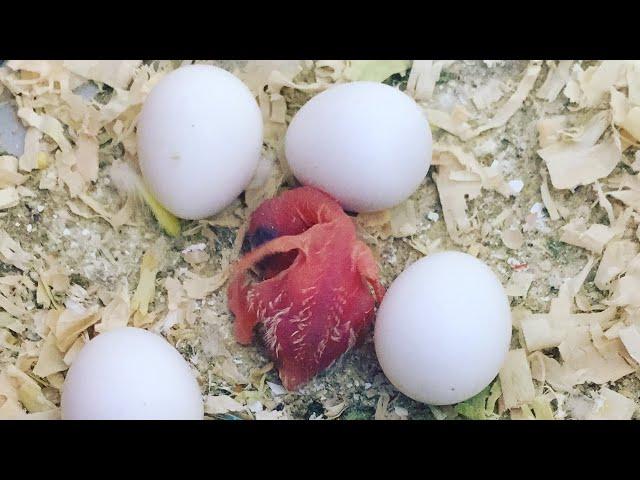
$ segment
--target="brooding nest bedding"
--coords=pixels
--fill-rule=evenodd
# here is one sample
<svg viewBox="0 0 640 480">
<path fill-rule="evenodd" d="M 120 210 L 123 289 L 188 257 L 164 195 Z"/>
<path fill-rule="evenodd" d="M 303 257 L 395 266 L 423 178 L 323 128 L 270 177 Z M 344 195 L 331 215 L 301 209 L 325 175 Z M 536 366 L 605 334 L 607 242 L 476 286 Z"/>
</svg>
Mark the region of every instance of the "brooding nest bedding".
<svg viewBox="0 0 640 480">
<path fill-rule="evenodd" d="M 278 61 L 210 62 L 233 71 L 246 82 L 258 99 L 265 121 L 265 144 L 261 164 L 249 190 L 221 215 L 201 221 L 182 222 L 179 236 L 167 236 L 175 221 L 133 190 L 122 187 L 117 174 L 125 164 L 136 168 L 136 118 L 147 93 L 164 74 L 189 61 L 8 61 L 0 69 L 0 151 L 0 291 L 0 418 L 59 418 L 60 391 L 66 370 L 86 341 L 98 333 L 127 324 L 162 333 L 192 365 L 201 384 L 207 417 L 272 419 L 541 418 L 632 418 L 639 392 L 640 330 L 640 250 L 638 229 L 640 206 L 640 62 L 354 61 Z M 419 404 L 397 393 L 380 371 L 370 339 L 298 392 L 285 392 L 260 346 L 243 347 L 235 342 L 224 289 L 230 263 L 237 257 L 248 215 L 261 201 L 296 184 L 287 169 L 282 142 L 287 123 L 307 98 L 335 83 L 361 79 L 383 81 L 404 90 L 423 106 L 434 132 L 434 163 L 425 182 L 411 199 L 393 210 L 357 216 L 359 235 L 376 253 L 387 286 L 409 263 L 438 250 L 455 249 L 469 252 L 489 264 L 505 285 L 511 301 L 514 323 L 512 349 L 497 381 L 476 397 L 456 406 L 435 408 Z"/>
</svg>

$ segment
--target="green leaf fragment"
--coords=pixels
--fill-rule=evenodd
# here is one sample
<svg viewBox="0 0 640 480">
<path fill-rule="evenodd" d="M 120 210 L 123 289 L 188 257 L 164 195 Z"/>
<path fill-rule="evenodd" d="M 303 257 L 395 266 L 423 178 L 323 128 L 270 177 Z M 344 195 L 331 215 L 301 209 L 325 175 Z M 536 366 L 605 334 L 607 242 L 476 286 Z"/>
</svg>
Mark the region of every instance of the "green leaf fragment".
<svg viewBox="0 0 640 480">
<path fill-rule="evenodd" d="M 502 392 L 499 380 L 496 380 L 492 385 L 488 386 L 475 396 L 468 400 L 460 403 L 455 406 L 456 413 L 470 420 L 483 420 L 494 419 L 498 417 L 494 412 L 495 405 Z"/>
<path fill-rule="evenodd" d="M 486 410 L 486 403 L 490 392 L 490 388 L 488 385 L 485 389 L 475 396 L 468 400 L 460 403 L 455 406 L 455 411 L 460 415 L 468 419 L 475 420 L 483 420 L 487 419 Z"/>
<path fill-rule="evenodd" d="M 158 202 L 143 184 L 139 181 L 138 189 L 141 197 L 151 210 L 155 218 L 166 233 L 174 237 L 179 235 L 181 230 L 180 220 L 171 213 Z"/>
<path fill-rule="evenodd" d="M 411 61 L 405 60 L 351 60 L 345 72 L 345 77 L 353 81 L 367 81 L 382 82 L 394 74 L 403 73 L 411 67 Z"/>
</svg>

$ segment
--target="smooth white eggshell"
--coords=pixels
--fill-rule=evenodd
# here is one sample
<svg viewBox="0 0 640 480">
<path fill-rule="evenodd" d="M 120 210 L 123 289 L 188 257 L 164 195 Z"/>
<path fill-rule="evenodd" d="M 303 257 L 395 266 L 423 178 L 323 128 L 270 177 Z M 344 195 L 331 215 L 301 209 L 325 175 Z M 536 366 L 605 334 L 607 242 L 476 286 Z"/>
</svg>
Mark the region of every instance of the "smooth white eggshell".
<svg viewBox="0 0 640 480">
<path fill-rule="evenodd" d="M 261 112 L 253 95 L 241 80 L 223 69 L 206 65 L 192 65 L 179 68 L 160 80 L 145 100 L 137 125 L 139 163 L 145 180 L 157 200 L 178 217 L 189 219 L 203 218 L 219 212 L 231 203 L 248 185 L 258 164 L 262 146 L 263 126 Z"/>
<path fill-rule="evenodd" d="M 333 196 L 346 210 L 361 212 L 382 210 L 395 206 L 408 198 L 425 178 L 431 161 L 432 139 L 429 125 L 422 111 L 412 98 L 395 88 L 377 82 L 353 82 L 332 87 L 310 99 L 295 115 L 288 129 L 285 140 L 286 159 L 293 173 L 301 183 L 317 187 Z"/>
<path fill-rule="evenodd" d="M 387 291 L 377 314 L 374 337 L 377 356 L 385 375 L 398 390 L 415 400 L 434 405 L 447 405 L 464 401 L 482 391 L 497 375 L 509 350 L 512 328 L 509 301 L 499 280 L 488 266 L 474 257 L 465 253 L 449 251 L 433 254 L 414 263 L 398 276 Z"/>
<path fill-rule="evenodd" d="M 63 419 L 149 419 L 156 420 L 169 419 L 198 420 L 204 417 L 202 396 L 197 382 L 187 363 L 175 348 L 159 335 L 137 328 L 127 327 L 105 332 L 95 337 L 82 348 L 69 369 L 63 387 L 61 406 Z"/>
</svg>

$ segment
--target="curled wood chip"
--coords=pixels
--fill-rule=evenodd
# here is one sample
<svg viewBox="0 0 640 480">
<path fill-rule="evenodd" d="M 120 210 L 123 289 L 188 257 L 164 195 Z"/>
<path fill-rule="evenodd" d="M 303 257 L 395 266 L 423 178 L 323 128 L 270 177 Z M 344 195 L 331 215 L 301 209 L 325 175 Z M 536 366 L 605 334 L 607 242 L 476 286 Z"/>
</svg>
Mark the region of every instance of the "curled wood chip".
<svg viewBox="0 0 640 480">
<path fill-rule="evenodd" d="M 6 209 L 14 207 L 19 204 L 20 197 L 15 187 L 8 187 L 0 189 L 0 210 Z"/>
<path fill-rule="evenodd" d="M 634 107 L 629 110 L 624 119 L 619 125 L 626 130 L 630 134 L 636 139 L 634 140 L 640 141 L 640 107 Z"/>
<path fill-rule="evenodd" d="M 640 254 L 635 256 L 627 266 L 626 274 L 613 282 L 612 287 L 613 292 L 607 303 L 614 306 L 627 306 L 640 307 Z"/>
<path fill-rule="evenodd" d="M 95 325 L 96 332 L 100 333 L 127 326 L 131 312 L 129 296 L 128 291 L 128 287 L 125 282 L 117 291 L 113 298 L 102 310 L 100 316 L 100 322 Z"/>
<path fill-rule="evenodd" d="M 622 190 L 609 192 L 606 194 L 622 202 L 637 211 L 640 211 L 640 191 L 636 190 Z"/>
<path fill-rule="evenodd" d="M 215 364 L 212 370 L 214 374 L 221 377 L 227 381 L 233 384 L 243 384 L 245 385 L 249 383 L 248 378 L 238 369 L 237 365 L 233 362 L 231 358 L 225 358 L 221 364 Z"/>
<path fill-rule="evenodd" d="M 245 202 L 251 212 L 264 201 L 275 196 L 283 182 L 285 177 L 279 164 L 275 159 L 273 153 L 262 156 L 253 178 L 251 182 L 245 191 Z"/>
<path fill-rule="evenodd" d="M 517 271 L 513 273 L 505 287 L 505 290 L 508 296 L 515 297 L 526 297 L 532 282 L 535 278 L 535 275 L 531 273 Z"/>
<path fill-rule="evenodd" d="M 537 122 L 536 126 L 538 133 L 538 139 L 540 147 L 544 148 L 557 142 L 560 137 L 560 133 L 565 126 L 567 120 L 567 116 L 560 115 L 541 119 Z"/>
<path fill-rule="evenodd" d="M 546 383 L 551 386 L 554 390 L 558 391 L 569 392 L 573 390 L 573 386 L 581 383 L 582 372 L 573 370 L 569 365 L 562 365 L 554 359 L 545 355 L 541 355 L 545 370 L 545 375 Z"/>
<path fill-rule="evenodd" d="M 640 363 L 640 333 L 635 325 L 632 325 L 625 327 L 618 330 L 618 335 L 622 343 L 631 357 L 637 362 Z"/>
<path fill-rule="evenodd" d="M 42 138 L 42 132 L 35 128 L 29 127 L 26 132 L 24 142 L 24 149 L 22 154 L 19 159 L 19 170 L 30 172 L 35 169 L 41 169 L 46 167 L 48 162 L 47 160 L 48 156 L 43 150 L 43 148 L 40 143 Z"/>
<path fill-rule="evenodd" d="M 72 309 L 67 308 L 61 313 L 57 321 L 55 328 L 56 345 L 61 352 L 66 352 L 76 340 L 80 334 L 92 325 L 98 322 L 100 318 L 98 311 L 98 307 L 85 308 L 78 306 Z"/>
<path fill-rule="evenodd" d="M 548 213 L 551 220 L 558 220 L 560 217 L 557 207 L 549 190 L 547 179 L 546 175 L 543 175 L 543 180 L 541 186 L 541 196 L 545 207 Z"/>
<path fill-rule="evenodd" d="M 142 64 L 142 60 L 67 60 L 63 62 L 64 67 L 77 75 L 93 81 L 104 83 L 110 86 L 124 89 L 128 87 L 133 78 L 136 69 Z"/>
<path fill-rule="evenodd" d="M 0 394 L 0 419 L 4 420 L 19 419 L 24 419 L 26 415 L 23 409 L 17 400 L 18 399 L 6 398 L 3 400 L 3 396 L 4 395 Z"/>
<path fill-rule="evenodd" d="M 390 232 L 393 237 L 398 238 L 411 236 L 418 232 L 418 216 L 415 201 L 411 200 L 408 200 L 393 208 L 389 211 L 390 219 Z"/>
<path fill-rule="evenodd" d="M 544 355 L 541 351 L 537 351 L 529 355 L 528 360 L 530 364 L 532 378 L 542 383 L 546 382 L 546 370 L 544 360 Z"/>
<path fill-rule="evenodd" d="M 27 177 L 18 173 L 18 158 L 9 155 L 5 155 L 0 157 L 0 188 L 13 187 L 21 184 L 26 181 Z"/>
<path fill-rule="evenodd" d="M 40 350 L 38 360 L 33 370 L 34 374 L 42 378 L 46 377 L 54 373 L 63 371 L 68 368 L 67 364 L 63 361 L 63 355 L 56 345 L 57 342 L 54 334 L 50 333 L 46 338 Z"/>
<path fill-rule="evenodd" d="M 608 61 L 602 61 L 597 67 L 589 67 L 580 78 L 580 84 L 587 100 L 587 106 L 595 106 L 603 100 L 607 92 L 620 80 L 624 73 L 625 62 L 621 61 Z"/>
<path fill-rule="evenodd" d="M 66 139 L 62 125 L 58 119 L 46 114 L 40 115 L 35 113 L 33 109 L 27 108 L 20 108 L 17 113 L 20 118 L 29 126 L 36 128 L 50 137 L 55 141 L 63 152 L 68 153 L 72 151 L 72 147 L 69 141 Z"/>
<path fill-rule="evenodd" d="M 277 410 L 273 410 L 271 411 L 262 411 L 255 413 L 255 420 L 287 420 L 288 418 L 286 412 Z"/>
<path fill-rule="evenodd" d="M 577 218 L 561 228 L 562 234 L 560 240 L 563 242 L 583 248 L 599 255 L 607 243 L 614 238 L 615 232 L 612 228 L 601 224 L 592 224 L 587 228 L 583 219 Z"/>
<path fill-rule="evenodd" d="M 72 345 L 66 352 L 63 358 L 64 363 L 68 366 L 70 366 L 77 355 L 81 349 L 82 349 L 86 342 L 85 338 L 81 334 L 75 341 Z"/>
<path fill-rule="evenodd" d="M 570 77 L 571 68 L 574 62 L 570 60 L 562 60 L 557 63 L 551 63 L 551 64 L 544 82 L 538 89 L 535 96 L 548 102 L 553 102 L 565 86 Z"/>
<path fill-rule="evenodd" d="M 143 256 L 141 264 L 139 281 L 131 302 L 131 311 L 138 311 L 143 315 L 147 314 L 149 310 L 149 305 L 155 295 L 155 284 L 156 276 L 160 267 L 160 262 L 163 257 L 166 245 L 161 237 Z"/>
<path fill-rule="evenodd" d="M 470 125 L 466 120 L 466 116 L 457 115 L 435 109 L 427 109 L 426 112 L 430 125 L 437 127 L 459 137 L 464 140 L 469 139 L 473 136 L 473 133 Z"/>
<path fill-rule="evenodd" d="M 624 348 L 612 343 L 606 351 L 599 351 L 592 341 L 589 327 L 581 326 L 569 330 L 563 341 L 557 346 L 563 361 L 564 366 L 580 374 L 576 383 L 590 382 L 600 384 L 618 380 L 636 370 L 625 361 L 622 355 Z"/>
<path fill-rule="evenodd" d="M 485 124 L 472 131 L 471 137 L 476 136 L 486 131 L 506 124 L 511 117 L 519 110 L 532 89 L 541 70 L 541 65 L 536 62 L 531 62 L 525 71 L 525 73 L 513 95 L 509 98 L 505 104 L 500 107 L 492 118 Z"/>
<path fill-rule="evenodd" d="M 540 136 L 541 145 L 542 149 L 537 152 L 545 162 L 549 171 L 553 186 L 558 189 L 572 189 L 580 185 L 586 185 L 609 175 L 621 159 L 621 150 L 613 137 L 605 139 L 601 143 L 596 143 L 608 127 L 610 123 L 610 114 L 606 111 L 594 114 L 580 129 L 570 132 L 566 131 L 554 132 L 554 137 L 563 132 L 567 140 L 559 139 L 553 143 L 546 137 Z M 538 126 L 540 132 L 541 126 L 540 122 Z"/>
<path fill-rule="evenodd" d="M 626 271 L 626 269 L 631 260 L 638 254 L 639 248 L 637 243 L 629 240 L 617 240 L 609 243 L 605 249 L 594 280 L 595 285 L 602 290 L 607 290 L 611 281 Z"/>
<path fill-rule="evenodd" d="M 490 78 L 487 83 L 475 89 L 475 91 L 472 97 L 472 101 L 478 110 L 483 110 L 488 108 L 501 99 L 504 95 L 506 87 L 504 83 L 494 78 Z"/>
<path fill-rule="evenodd" d="M 165 288 L 167 291 L 167 306 L 169 310 L 174 310 L 178 308 L 180 304 L 184 301 L 185 292 L 180 281 L 172 277 L 167 277 L 165 280 Z"/>
<path fill-rule="evenodd" d="M 543 158 L 548 168 L 553 186 L 558 189 L 573 189 L 580 185 L 587 185 L 610 174 L 619 162 L 621 157 L 620 150 L 612 139 L 608 139 L 597 145 L 585 148 L 580 146 L 556 143 L 537 151 L 539 155 Z"/>
<path fill-rule="evenodd" d="M 617 308 L 612 306 L 601 312 L 593 313 L 571 313 L 573 300 L 594 264 L 594 259 L 590 258 L 579 274 L 565 282 L 560 288 L 558 296 L 551 301 L 551 307 L 548 314 L 530 314 L 521 320 L 520 325 L 526 345 L 528 351 L 541 350 L 558 346 L 566 337 L 571 330 L 581 326 L 587 326 L 596 323 L 606 327 L 612 322 L 616 315 Z"/>
<path fill-rule="evenodd" d="M 509 351 L 499 374 L 502 391 L 505 407 L 509 409 L 520 407 L 525 404 L 531 402 L 535 397 L 535 391 L 531 375 L 529 363 L 524 349 L 518 349 Z"/>
<path fill-rule="evenodd" d="M 5 230 L 0 229 L 0 261 L 13 266 L 21 270 L 26 270 L 30 261 L 33 259 L 32 255 L 23 250 L 18 242 L 11 238 Z"/>
<path fill-rule="evenodd" d="M 345 401 L 343 401 L 331 406 L 326 407 L 324 413 L 325 417 L 329 420 L 333 420 L 339 418 L 346 409 L 348 407 L 348 403 Z M 398 410 L 395 411 L 398 413 Z M 400 407 L 396 407 L 397 409 Z M 402 415 L 405 416 L 407 415 Z"/>
<path fill-rule="evenodd" d="M 196 299 L 201 299 L 216 291 L 224 285 L 228 277 L 228 270 L 226 269 L 210 277 L 202 277 L 192 272 L 188 272 L 188 277 L 183 283 L 184 290 L 189 298 Z"/>
<path fill-rule="evenodd" d="M 80 135 L 76 142 L 75 154 L 76 158 L 78 172 L 85 182 L 93 182 L 97 180 L 99 163 L 98 158 L 98 144 L 95 138 L 90 137 L 86 135 Z"/>
<path fill-rule="evenodd" d="M 628 398 L 605 387 L 602 387 L 595 399 L 592 409 L 583 417 L 587 420 L 630 420 L 635 412 L 637 408 L 636 402 Z"/>
<path fill-rule="evenodd" d="M 44 396 L 40 386 L 33 379 L 13 365 L 9 365 L 6 370 L 7 375 L 16 382 L 18 399 L 23 406 L 31 413 L 48 411 L 56 408 L 54 404 Z"/>
<path fill-rule="evenodd" d="M 204 409 L 205 413 L 211 415 L 223 414 L 229 412 L 239 412 L 244 410 L 245 406 L 227 395 L 222 395 L 212 396 L 210 395 L 205 398 Z"/>
<path fill-rule="evenodd" d="M 614 225 L 615 223 L 615 215 L 611 204 L 604 193 L 600 184 L 597 180 L 593 185 L 595 190 L 598 197 L 598 202 L 602 208 L 606 211 L 609 221 L 610 225 L 614 226 L 614 231 L 616 229 Z M 625 232 L 617 232 L 621 234 Z"/>
<path fill-rule="evenodd" d="M 436 84 L 442 71 L 447 65 L 451 63 L 450 61 L 414 60 L 412 66 L 410 74 L 407 83 L 406 93 L 413 97 L 416 101 L 422 101 L 431 99 Z"/>
<path fill-rule="evenodd" d="M 73 198 L 81 194 L 86 188 L 86 183 L 84 179 L 77 169 L 76 158 L 73 152 L 64 152 L 58 151 L 55 155 L 55 166 L 57 170 L 58 177 L 68 188 L 70 196 Z"/>
<path fill-rule="evenodd" d="M 474 157 L 466 153 L 458 147 L 450 147 L 437 146 L 434 150 L 433 164 L 438 166 L 438 171 L 433 173 L 433 177 L 436 184 L 448 233 L 454 242 L 462 244 L 461 234 L 470 230 L 471 224 L 466 212 L 467 208 L 467 200 L 476 198 L 480 195 L 483 184 L 483 179 L 489 184 L 489 176 L 485 167 L 481 166 Z"/>
<path fill-rule="evenodd" d="M 0 314 L 0 327 L 8 329 L 18 334 L 22 334 L 26 328 L 22 322 L 15 318 L 8 313 L 3 311 Z"/>
<path fill-rule="evenodd" d="M 625 119 L 627 115 L 629 108 L 629 103 L 625 95 L 614 88 L 611 88 L 610 93 L 610 104 L 612 113 L 612 117 L 613 121 L 616 125 L 620 125 Z"/>
</svg>

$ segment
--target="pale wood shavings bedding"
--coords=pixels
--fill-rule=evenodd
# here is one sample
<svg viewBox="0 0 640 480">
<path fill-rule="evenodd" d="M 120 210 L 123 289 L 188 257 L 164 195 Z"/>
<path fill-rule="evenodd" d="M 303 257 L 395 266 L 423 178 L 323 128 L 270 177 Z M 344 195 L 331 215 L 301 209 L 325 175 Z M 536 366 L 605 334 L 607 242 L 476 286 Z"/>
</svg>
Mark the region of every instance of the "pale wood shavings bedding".
<svg viewBox="0 0 640 480">
<path fill-rule="evenodd" d="M 57 419 L 64 374 L 83 345 L 96 334 L 125 325 L 140 326 L 164 335 L 191 364 L 202 388 L 206 418 L 289 419 L 416 418 L 631 419 L 636 413 L 640 384 L 637 375 L 640 358 L 640 178 L 640 66 L 638 62 L 545 62 L 415 61 L 371 62 L 326 60 L 226 62 L 198 61 L 223 66 L 239 75 L 255 94 L 265 122 L 265 148 L 256 176 L 242 198 L 214 218 L 184 223 L 178 237 L 166 236 L 138 196 L 119 185 L 111 170 L 123 164 L 136 168 L 135 122 L 145 96 L 163 75 L 188 61 L 10 61 L 0 68 L 0 81 L 25 130 L 24 152 L 7 155 L 0 151 L 0 389 L 0 418 Z M 298 392 L 285 392 L 259 346 L 243 347 L 235 342 L 224 289 L 230 263 L 238 256 L 248 215 L 262 201 L 295 184 L 283 155 L 283 137 L 292 115 L 313 95 L 337 83 L 358 79 L 383 80 L 413 95 L 433 124 L 434 156 L 429 176 L 410 200 L 390 210 L 356 216 L 359 235 L 374 249 L 387 285 L 411 262 L 444 248 L 467 251 L 489 264 L 504 284 L 511 301 L 515 326 L 510 355 L 497 380 L 476 398 L 457 406 L 429 407 L 403 397 L 387 382 L 377 363 L 370 338 Z M 82 96 L 88 86 L 95 94 Z"/>
</svg>

